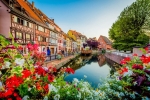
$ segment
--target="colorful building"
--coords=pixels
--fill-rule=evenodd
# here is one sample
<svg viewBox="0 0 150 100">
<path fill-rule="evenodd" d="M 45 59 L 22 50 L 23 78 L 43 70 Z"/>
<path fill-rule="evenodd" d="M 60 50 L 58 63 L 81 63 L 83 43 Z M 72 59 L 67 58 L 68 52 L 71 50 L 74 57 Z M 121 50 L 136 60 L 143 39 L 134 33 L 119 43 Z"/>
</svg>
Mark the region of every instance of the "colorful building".
<svg viewBox="0 0 150 100">
<path fill-rule="evenodd" d="M 99 44 L 98 48 L 99 46 L 99 49 L 113 49 L 112 46 L 112 42 L 106 37 L 101 35 L 98 40 Z"/>
</svg>

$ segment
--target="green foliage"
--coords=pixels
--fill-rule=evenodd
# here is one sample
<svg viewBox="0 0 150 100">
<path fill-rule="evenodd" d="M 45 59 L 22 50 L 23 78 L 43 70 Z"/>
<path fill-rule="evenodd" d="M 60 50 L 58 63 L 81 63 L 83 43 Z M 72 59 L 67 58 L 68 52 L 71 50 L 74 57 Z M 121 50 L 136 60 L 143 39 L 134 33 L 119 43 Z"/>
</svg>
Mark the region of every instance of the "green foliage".
<svg viewBox="0 0 150 100">
<path fill-rule="evenodd" d="M 146 36 L 142 30 L 143 24 L 144 26 L 146 22 L 147 23 L 149 17 L 148 17 L 150 13 L 150 1 L 148 0 L 138 0 L 131 5 L 132 6 L 127 7 L 123 10 L 118 18 L 118 20 L 114 23 L 109 31 L 109 36 L 114 42 L 113 46 L 115 49 L 124 50 L 128 49 L 129 50 L 133 50 L 131 49 L 135 46 L 143 46 L 147 44 L 148 42 L 148 36 Z"/>
<path fill-rule="evenodd" d="M 28 95 L 28 85 L 26 84 L 21 84 L 18 88 L 19 92 L 22 97 L 25 95 Z"/>
</svg>

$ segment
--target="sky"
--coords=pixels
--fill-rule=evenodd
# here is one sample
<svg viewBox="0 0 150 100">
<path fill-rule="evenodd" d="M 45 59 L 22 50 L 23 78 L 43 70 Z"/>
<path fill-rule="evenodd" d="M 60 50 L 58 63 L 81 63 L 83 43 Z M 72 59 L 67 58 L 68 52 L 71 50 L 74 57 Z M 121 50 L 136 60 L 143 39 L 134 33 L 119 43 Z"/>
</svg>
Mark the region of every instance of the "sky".
<svg viewBox="0 0 150 100">
<path fill-rule="evenodd" d="M 81 33 L 89 38 L 95 37 L 98 39 L 100 35 L 102 35 L 108 37 L 108 32 L 112 25 L 117 19 L 118 17 L 125 7 L 130 6 L 135 0 L 27 0 L 30 2 L 34 2 L 36 8 L 40 9 L 42 12 L 46 14 L 49 18 L 54 19 L 55 23 L 66 33 L 70 30 L 76 30 L 76 31 Z"/>
</svg>

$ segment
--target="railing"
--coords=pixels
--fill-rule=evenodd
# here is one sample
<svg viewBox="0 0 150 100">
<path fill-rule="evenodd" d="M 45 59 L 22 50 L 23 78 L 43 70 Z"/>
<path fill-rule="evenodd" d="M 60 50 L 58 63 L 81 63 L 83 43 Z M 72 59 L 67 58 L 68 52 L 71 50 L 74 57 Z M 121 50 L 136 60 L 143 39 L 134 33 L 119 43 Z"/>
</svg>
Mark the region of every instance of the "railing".
<svg viewBox="0 0 150 100">
<path fill-rule="evenodd" d="M 58 54 L 53 54 L 55 55 L 46 56 L 46 61 L 50 61 L 58 59 L 57 58 Z M 60 54 L 61 56 L 66 57 L 73 55 L 75 54 L 71 53 L 66 53 L 64 54 Z"/>
</svg>

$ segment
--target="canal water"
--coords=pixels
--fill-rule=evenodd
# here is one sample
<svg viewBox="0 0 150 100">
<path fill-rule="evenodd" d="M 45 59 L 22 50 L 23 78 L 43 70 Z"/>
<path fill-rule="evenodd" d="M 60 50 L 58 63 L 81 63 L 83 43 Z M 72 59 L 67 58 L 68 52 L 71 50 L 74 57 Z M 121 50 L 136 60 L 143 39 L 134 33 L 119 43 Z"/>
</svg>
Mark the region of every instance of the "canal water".
<svg viewBox="0 0 150 100">
<path fill-rule="evenodd" d="M 93 87 L 97 87 L 99 83 L 100 84 L 101 84 L 103 79 L 104 79 L 110 76 L 110 75 L 114 70 L 111 66 L 110 68 L 110 63 L 108 63 L 104 55 L 100 56 L 95 56 L 83 57 L 81 56 L 72 62 L 67 65 L 68 66 L 74 69 L 75 70 L 75 74 L 69 74 L 65 79 L 65 81 L 72 82 L 73 79 L 76 78 L 79 80 L 83 79 L 89 82 Z M 83 77 L 86 76 L 87 76 L 87 78 Z"/>
</svg>

